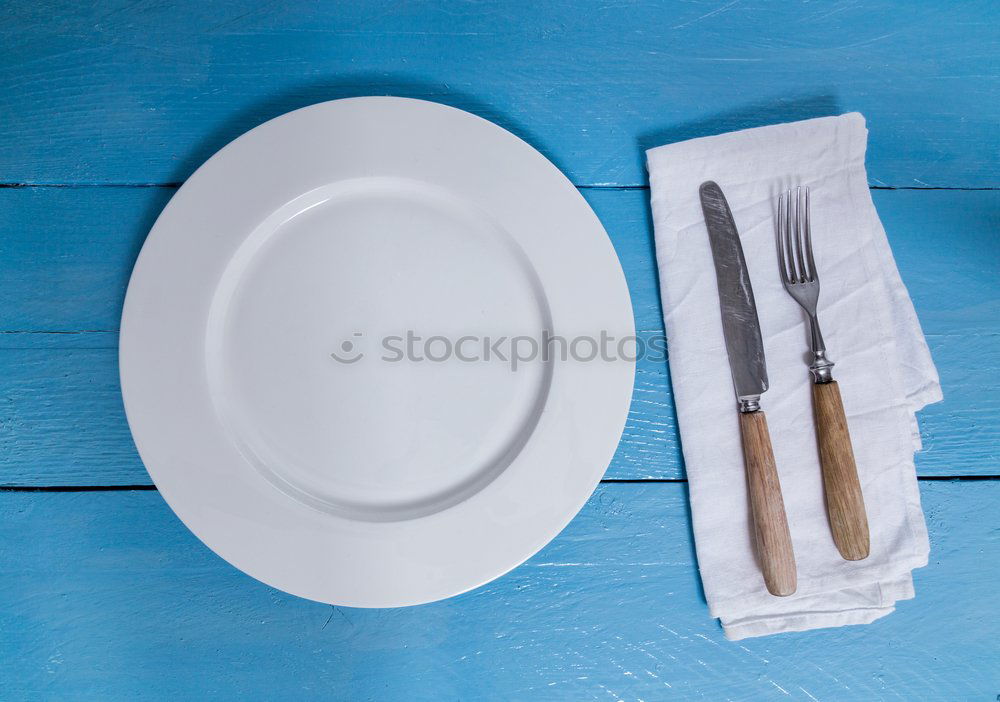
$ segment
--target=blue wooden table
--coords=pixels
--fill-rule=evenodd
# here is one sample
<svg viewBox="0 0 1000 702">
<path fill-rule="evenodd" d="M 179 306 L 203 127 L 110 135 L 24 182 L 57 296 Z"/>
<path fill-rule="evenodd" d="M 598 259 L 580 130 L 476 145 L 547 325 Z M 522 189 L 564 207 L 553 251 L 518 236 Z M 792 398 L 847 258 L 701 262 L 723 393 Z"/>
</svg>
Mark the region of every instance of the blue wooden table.
<svg viewBox="0 0 1000 702">
<path fill-rule="evenodd" d="M 1000 220 L 1000 8 L 994 0 L 951 2 L 782 2 L 726 0 L 571 2 L 229 2 L 110 0 L 103 2 L 6 2 L 0 18 L 0 553 L 0 699 L 544 699 L 996 699 L 1000 689 Z M 874 625 L 727 643 L 706 610 L 693 553 L 683 468 L 666 364 L 640 364 L 629 423 L 605 481 L 566 531 L 527 564 L 483 588 L 445 602 L 396 610 L 352 610 L 303 601 L 257 583 L 214 556 L 179 523 L 151 485 L 129 437 L 119 394 L 116 354 L 118 321 L 129 272 L 148 229 L 177 186 L 210 154 L 250 127 L 283 112 L 322 100 L 361 94 L 393 94 L 442 101 L 499 122 L 539 148 L 577 183 L 608 229 L 628 277 L 639 331 L 661 330 L 642 151 L 652 145 L 740 128 L 857 110 L 870 120 L 868 167 L 874 197 L 940 371 L 946 400 L 921 414 L 925 450 L 916 460 L 932 544 L 931 564 L 915 573 L 917 597 Z"/>
</svg>

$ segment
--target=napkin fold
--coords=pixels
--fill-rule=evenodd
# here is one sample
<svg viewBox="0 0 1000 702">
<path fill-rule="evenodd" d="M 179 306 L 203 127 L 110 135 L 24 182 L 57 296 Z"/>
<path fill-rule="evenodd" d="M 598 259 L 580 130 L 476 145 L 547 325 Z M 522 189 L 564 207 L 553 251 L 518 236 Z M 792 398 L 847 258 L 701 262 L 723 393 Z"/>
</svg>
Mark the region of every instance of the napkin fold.
<svg viewBox="0 0 1000 702">
<path fill-rule="evenodd" d="M 647 151 L 657 258 L 673 388 L 687 474 L 699 568 L 710 610 L 731 640 L 774 633 L 869 622 L 893 612 L 895 601 L 914 597 L 911 570 L 927 563 L 929 546 L 912 455 L 921 447 L 915 412 L 942 397 L 938 375 L 871 198 L 864 163 L 868 130 L 861 114 L 851 114 L 759 128 L 662 146 Z M 723 336 L 716 278 L 698 192 L 705 180 L 715 180 L 724 190 L 740 233 L 761 324 L 770 384 L 761 401 L 768 421 L 797 563 L 798 591 L 788 598 L 773 597 L 766 591 L 754 550 L 736 403 Z M 821 284 L 819 319 L 843 398 L 870 525 L 871 553 L 865 561 L 842 560 L 832 539 L 826 511 L 813 419 L 806 319 L 801 309 L 781 286 L 775 249 L 774 214 L 778 192 L 799 185 L 810 186 L 813 243 Z"/>
</svg>

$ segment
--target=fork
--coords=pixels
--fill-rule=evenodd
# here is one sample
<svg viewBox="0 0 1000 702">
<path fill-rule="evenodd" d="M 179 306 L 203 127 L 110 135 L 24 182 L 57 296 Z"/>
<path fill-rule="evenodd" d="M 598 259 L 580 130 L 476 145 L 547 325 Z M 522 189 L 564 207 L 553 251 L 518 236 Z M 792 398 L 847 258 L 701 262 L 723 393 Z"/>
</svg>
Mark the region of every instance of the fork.
<svg viewBox="0 0 1000 702">
<path fill-rule="evenodd" d="M 843 558 L 852 561 L 866 559 L 870 550 L 869 529 L 849 432 L 838 384 L 832 377 L 833 362 L 828 359 L 817 315 L 820 282 L 813 252 L 810 221 L 810 192 L 808 187 L 797 187 L 779 195 L 776 237 L 777 252 L 782 283 L 789 294 L 804 310 L 809 320 L 812 361 L 809 366 L 813 381 L 814 412 L 827 509 L 834 541 Z"/>
</svg>

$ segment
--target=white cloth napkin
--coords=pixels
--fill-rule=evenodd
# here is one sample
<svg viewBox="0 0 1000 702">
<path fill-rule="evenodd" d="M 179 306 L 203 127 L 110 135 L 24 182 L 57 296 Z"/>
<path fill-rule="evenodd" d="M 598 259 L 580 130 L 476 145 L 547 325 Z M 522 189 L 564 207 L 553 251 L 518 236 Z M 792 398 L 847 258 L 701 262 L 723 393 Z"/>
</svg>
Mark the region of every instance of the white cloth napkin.
<svg viewBox="0 0 1000 702">
<path fill-rule="evenodd" d="M 701 138 L 651 149 L 647 153 L 657 257 L 673 387 L 689 486 L 697 554 L 707 602 L 729 639 L 869 622 L 893 612 L 895 601 L 914 597 L 911 569 L 927 564 L 929 547 L 912 457 L 921 444 L 914 412 L 942 398 L 938 375 L 869 193 L 864 164 L 867 132 L 862 115 L 854 113 Z M 740 233 L 762 328 L 770 385 L 763 398 L 797 562 L 799 590 L 792 596 L 780 599 L 767 593 L 754 555 L 736 404 L 723 337 L 716 278 L 698 192 L 702 181 L 716 180 L 726 195 Z M 813 419 L 805 316 L 780 283 L 775 250 L 773 213 L 778 192 L 795 185 L 810 185 L 814 250 L 821 281 L 819 317 L 845 406 L 870 525 L 871 553 L 865 561 L 843 561 L 833 542 L 825 508 Z"/>
</svg>

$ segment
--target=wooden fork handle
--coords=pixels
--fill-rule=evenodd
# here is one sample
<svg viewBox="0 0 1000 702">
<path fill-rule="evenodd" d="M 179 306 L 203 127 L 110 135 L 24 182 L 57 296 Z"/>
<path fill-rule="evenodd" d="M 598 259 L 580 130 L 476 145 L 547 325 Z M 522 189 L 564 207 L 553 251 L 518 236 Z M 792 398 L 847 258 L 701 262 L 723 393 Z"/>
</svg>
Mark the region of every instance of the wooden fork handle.
<svg viewBox="0 0 1000 702">
<path fill-rule="evenodd" d="M 854 561 L 866 559 L 870 550 L 869 527 L 846 418 L 837 381 L 813 384 L 814 412 L 828 515 L 835 544 L 844 559 Z"/>
<path fill-rule="evenodd" d="M 740 426 L 757 551 L 767 589 L 774 596 L 788 596 L 795 592 L 797 585 L 796 564 L 765 415 L 762 411 L 740 413 Z"/>
</svg>

